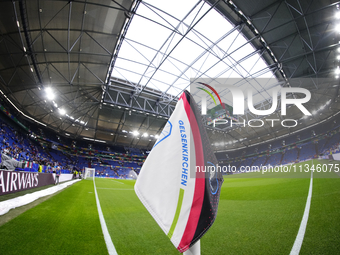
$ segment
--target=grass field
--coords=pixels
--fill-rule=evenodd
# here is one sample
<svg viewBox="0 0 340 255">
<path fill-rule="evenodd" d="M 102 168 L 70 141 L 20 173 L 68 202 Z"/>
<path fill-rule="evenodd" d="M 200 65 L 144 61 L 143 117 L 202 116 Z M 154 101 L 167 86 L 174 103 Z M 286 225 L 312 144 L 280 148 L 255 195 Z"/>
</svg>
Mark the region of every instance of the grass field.
<svg viewBox="0 0 340 255">
<path fill-rule="evenodd" d="M 227 176 L 222 187 L 219 209 L 216 221 L 212 227 L 201 240 L 201 254 L 289 254 L 298 231 L 304 210 L 310 182 L 310 174 L 305 178 L 272 178 L 264 177 L 257 173 L 250 173 L 247 179 L 242 176 Z M 0 227 L 0 254 L 107 254 L 105 243 L 101 231 L 94 195 L 93 184 L 92 180 L 85 180 L 77 183 L 49 199 L 32 208 Z M 132 254 L 180 254 L 152 218 L 138 199 L 133 189 L 134 181 L 124 180 L 101 179 L 97 178 L 96 183 L 98 195 L 109 232 L 119 255 Z M 313 186 L 313 192 L 309 217 L 305 236 L 300 254 L 340 254 L 340 178 L 317 178 L 319 173 L 314 173 Z M 321 162 L 313 161 L 314 165 Z"/>
</svg>

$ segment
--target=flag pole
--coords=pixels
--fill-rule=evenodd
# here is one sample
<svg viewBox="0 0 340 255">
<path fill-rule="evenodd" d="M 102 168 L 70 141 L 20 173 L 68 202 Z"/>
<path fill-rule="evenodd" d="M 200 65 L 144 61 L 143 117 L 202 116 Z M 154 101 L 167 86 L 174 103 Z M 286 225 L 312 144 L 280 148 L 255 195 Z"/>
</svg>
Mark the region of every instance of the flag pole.
<svg viewBox="0 0 340 255">
<path fill-rule="evenodd" d="M 182 254 L 185 255 L 199 255 L 201 254 L 200 249 L 200 240 L 198 240 L 195 244 Z"/>
</svg>

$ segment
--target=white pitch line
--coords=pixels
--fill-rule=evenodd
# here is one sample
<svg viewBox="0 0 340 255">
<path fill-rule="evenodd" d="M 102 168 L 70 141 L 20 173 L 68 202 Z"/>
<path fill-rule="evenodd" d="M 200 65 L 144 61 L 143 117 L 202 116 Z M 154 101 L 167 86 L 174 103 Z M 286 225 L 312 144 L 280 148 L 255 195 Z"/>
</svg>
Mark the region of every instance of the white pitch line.
<svg viewBox="0 0 340 255">
<path fill-rule="evenodd" d="M 310 185 L 304 213 L 303 216 L 298 233 L 295 240 L 294 244 L 290 253 L 290 255 L 298 255 L 300 251 L 304 238 L 305 233 L 308 219 L 309 215 L 310 208 L 312 195 L 313 181 L 313 171 L 311 171 Z"/>
<path fill-rule="evenodd" d="M 125 184 L 125 183 L 114 180 L 111 180 L 121 184 Z"/>
<path fill-rule="evenodd" d="M 107 228 L 107 226 L 102 212 L 99 200 L 97 193 L 95 182 L 95 180 L 93 180 L 94 184 L 95 195 L 96 199 L 97 207 L 100 221 L 102 230 L 109 255 L 118 255 L 111 238 Z"/>
<path fill-rule="evenodd" d="M 96 188 L 98 189 L 102 189 L 115 190 L 133 190 L 135 189 L 131 189 L 117 188 Z"/>
</svg>

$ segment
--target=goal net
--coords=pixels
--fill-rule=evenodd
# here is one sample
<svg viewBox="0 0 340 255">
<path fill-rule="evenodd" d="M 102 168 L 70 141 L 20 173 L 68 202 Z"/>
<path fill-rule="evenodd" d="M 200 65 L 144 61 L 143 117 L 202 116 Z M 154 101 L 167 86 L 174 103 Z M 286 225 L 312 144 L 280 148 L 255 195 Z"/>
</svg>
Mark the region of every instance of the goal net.
<svg viewBox="0 0 340 255">
<path fill-rule="evenodd" d="M 88 179 L 90 178 L 94 179 L 95 175 L 95 168 L 85 168 L 83 176 L 84 176 L 84 179 Z"/>
<path fill-rule="evenodd" d="M 128 174 L 127 179 L 131 179 L 136 180 L 138 176 L 137 177 L 137 173 L 133 170 L 130 170 Z"/>
</svg>

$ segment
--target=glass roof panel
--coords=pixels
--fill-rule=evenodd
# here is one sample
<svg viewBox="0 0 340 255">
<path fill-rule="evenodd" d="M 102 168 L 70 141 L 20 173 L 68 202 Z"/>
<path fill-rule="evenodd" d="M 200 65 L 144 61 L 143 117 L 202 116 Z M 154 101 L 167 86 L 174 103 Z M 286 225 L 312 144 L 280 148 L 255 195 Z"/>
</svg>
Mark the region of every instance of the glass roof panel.
<svg viewBox="0 0 340 255">
<path fill-rule="evenodd" d="M 183 1 L 178 0 L 166 1 L 149 0 L 141 2 L 136 14 L 133 18 L 121 48 L 114 68 L 118 72 L 112 72 L 113 76 L 119 73 L 134 82 L 142 80 L 140 84 L 170 94 L 178 96 L 182 90 L 188 87 L 191 79 L 200 78 L 247 78 L 260 76 L 265 77 L 274 77 L 272 73 L 265 62 L 247 39 L 243 36 L 241 31 L 222 16 L 205 1 L 195 1 L 191 0 Z M 256 91 L 262 91 L 264 88 L 257 84 L 244 84 L 243 88 L 252 87 Z M 255 104 L 266 99 L 261 96 L 254 96 Z M 130 63 L 123 59 L 131 59 Z M 131 78 L 129 75 L 130 68 Z"/>
<path fill-rule="evenodd" d="M 125 40 L 121 48 L 121 50 L 116 62 L 116 65 L 119 65 L 119 59 L 125 59 L 136 62 L 142 63 L 146 65 L 149 65 L 156 52 L 155 50 L 129 40 Z M 131 55 L 133 55 L 133 58 L 131 58 Z"/>
<path fill-rule="evenodd" d="M 215 42 L 223 36 L 224 36 L 226 32 L 232 29 L 233 27 L 229 22 L 216 11 L 214 10 L 210 10 L 195 27 L 195 30 L 199 32 L 200 34 L 205 36 L 207 38 L 212 42 Z"/>
<path fill-rule="evenodd" d="M 129 40 L 135 41 L 148 46 L 154 49 L 159 49 L 169 36 L 172 32 L 170 30 L 163 27 L 153 21 L 136 15 L 133 19 L 132 23 L 129 28 L 127 34 L 126 38 L 131 39 Z"/>
</svg>

